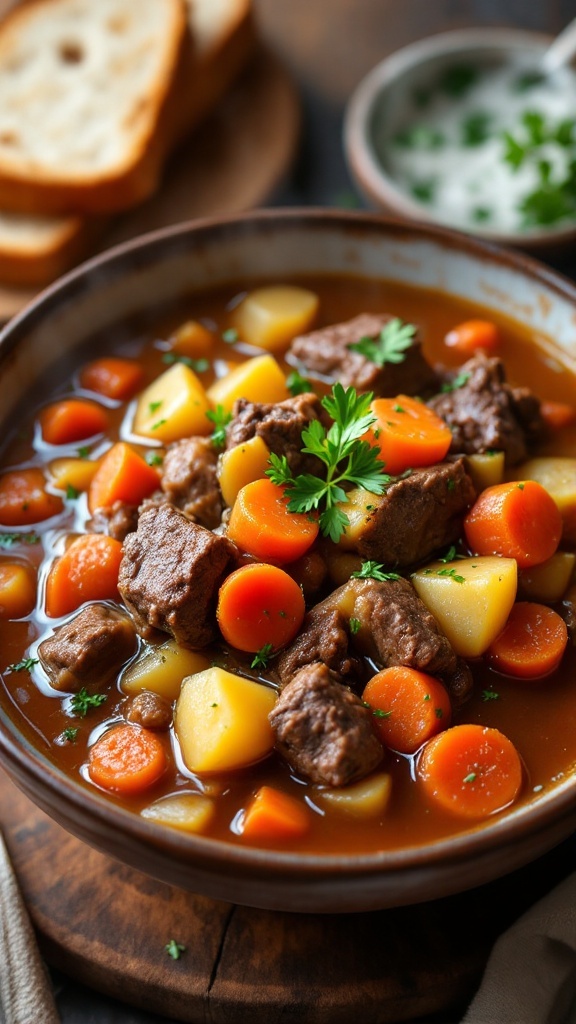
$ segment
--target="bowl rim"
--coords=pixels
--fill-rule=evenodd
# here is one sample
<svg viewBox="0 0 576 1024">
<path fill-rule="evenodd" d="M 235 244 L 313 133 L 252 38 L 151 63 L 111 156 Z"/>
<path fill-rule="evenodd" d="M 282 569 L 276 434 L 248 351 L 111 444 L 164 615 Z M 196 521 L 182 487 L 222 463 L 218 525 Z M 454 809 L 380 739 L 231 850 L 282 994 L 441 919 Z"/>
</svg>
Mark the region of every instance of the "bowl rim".
<svg viewBox="0 0 576 1024">
<path fill-rule="evenodd" d="M 553 36 L 528 29 L 504 27 L 470 27 L 441 32 L 410 43 L 391 53 L 373 67 L 360 81 L 352 93 L 345 107 L 342 134 L 345 159 L 351 175 L 366 198 L 372 203 L 408 219 L 448 227 L 497 244 L 531 248 L 534 252 L 548 248 L 552 243 L 560 245 L 576 239 L 576 224 L 519 231 L 497 231 L 481 225 L 469 229 L 450 225 L 447 220 L 434 215 L 434 211 L 412 199 L 387 172 L 378 157 L 371 138 L 370 123 L 374 110 L 383 92 L 402 75 L 408 74 L 435 57 L 449 57 L 465 51 L 477 50 L 479 56 L 490 51 L 524 51 L 528 48 L 542 51 L 552 42 Z"/>
<path fill-rule="evenodd" d="M 347 854 L 303 853 L 244 846 L 198 834 L 185 834 L 145 820 L 100 793 L 74 781 L 28 741 L 2 705 L 0 709 L 0 761 L 18 786 L 37 804 L 71 832 L 98 846 L 92 827 L 98 823 L 102 837 L 122 833 L 132 851 L 160 849 L 181 864 L 211 868 L 216 863 L 236 870 L 243 879 L 256 877 L 272 882 L 285 878 L 325 882 L 402 874 L 408 869 L 427 869 L 436 864 L 455 865 L 493 850 L 517 846 L 519 834 L 524 838 L 545 832 L 550 823 L 561 824 L 563 837 L 573 830 L 576 807 L 576 777 L 561 782 L 535 804 L 527 803 L 489 822 L 484 821 L 460 833 L 420 846 L 408 846 L 397 850 Z M 219 234 L 302 226 L 323 230 L 340 225 L 368 229 L 376 235 L 415 236 L 448 248 L 466 249 L 480 260 L 494 261 L 531 277 L 576 306 L 576 283 L 531 257 L 435 224 L 416 224 L 370 212 L 301 207 L 271 208 L 186 222 L 147 233 L 94 256 L 44 290 L 0 331 L 0 357 L 18 343 L 18 338 L 53 309 L 85 287 L 88 279 L 105 271 L 115 277 L 122 272 L 124 261 L 138 255 L 145 259 L 164 247 Z M 41 799 L 43 786 L 50 790 L 51 801 Z M 88 819 L 90 829 L 81 824 Z"/>
</svg>

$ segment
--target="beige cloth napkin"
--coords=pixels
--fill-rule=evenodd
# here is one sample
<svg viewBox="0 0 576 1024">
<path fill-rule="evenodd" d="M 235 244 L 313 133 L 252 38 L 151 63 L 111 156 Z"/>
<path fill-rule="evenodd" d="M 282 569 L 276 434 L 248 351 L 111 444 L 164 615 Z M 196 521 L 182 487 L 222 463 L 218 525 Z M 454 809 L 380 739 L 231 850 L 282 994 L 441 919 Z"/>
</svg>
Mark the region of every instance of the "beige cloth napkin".
<svg viewBox="0 0 576 1024">
<path fill-rule="evenodd" d="M 576 1024 L 576 874 L 570 876 L 531 908 L 497 940 L 490 956 L 480 988 L 464 1016 L 462 1024 Z"/>
<path fill-rule="evenodd" d="M 59 1019 L 46 970 L 37 945 L 35 934 L 22 897 L 3 839 L 0 834 L 0 1024 L 59 1024 Z"/>
</svg>

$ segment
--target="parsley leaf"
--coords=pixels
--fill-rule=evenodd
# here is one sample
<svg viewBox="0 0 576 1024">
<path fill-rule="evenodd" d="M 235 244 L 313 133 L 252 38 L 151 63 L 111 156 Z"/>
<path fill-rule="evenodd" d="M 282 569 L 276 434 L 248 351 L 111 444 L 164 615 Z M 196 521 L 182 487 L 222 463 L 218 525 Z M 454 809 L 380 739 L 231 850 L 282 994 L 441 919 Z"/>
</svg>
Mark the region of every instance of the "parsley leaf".
<svg viewBox="0 0 576 1024">
<path fill-rule="evenodd" d="M 403 322 L 400 318 L 393 318 L 382 329 L 379 336 L 375 339 L 368 337 L 361 338 L 357 343 L 352 343 L 347 347 L 351 350 L 356 351 L 363 355 L 372 362 L 381 367 L 387 363 L 398 364 L 404 361 L 406 350 L 411 347 L 416 331 L 415 325 Z"/>
<path fill-rule="evenodd" d="M 424 124 L 414 124 L 403 130 L 396 135 L 393 140 L 394 144 L 402 148 L 426 150 L 437 149 L 443 146 L 445 142 L 444 134 Z"/>
<path fill-rule="evenodd" d="M 90 709 L 98 707 L 107 700 L 107 695 L 103 694 L 98 694 L 90 695 L 84 687 L 72 696 L 70 701 L 70 705 L 75 715 L 81 717 L 85 717 Z"/>
<path fill-rule="evenodd" d="M 349 628 L 352 635 L 356 635 L 359 631 L 362 625 L 361 621 L 357 618 L 351 617 L 349 621 Z"/>
<path fill-rule="evenodd" d="M 482 690 L 482 700 L 485 702 L 497 700 L 500 698 L 498 692 L 490 690 Z"/>
<path fill-rule="evenodd" d="M 441 393 L 449 393 L 462 387 L 467 383 L 471 375 L 470 373 L 464 372 L 459 374 L 458 374 L 450 381 L 444 383 L 441 388 Z"/>
<path fill-rule="evenodd" d="M 28 533 L 13 533 L 5 532 L 0 534 L 0 548 L 9 548 L 16 544 L 23 543 L 32 545 L 39 543 L 40 538 L 38 534 L 32 532 Z"/>
<path fill-rule="evenodd" d="M 263 645 L 256 653 L 251 663 L 251 668 L 266 668 L 270 657 L 273 651 L 273 644 L 269 642 Z"/>
<path fill-rule="evenodd" d="M 322 405 L 334 421 L 328 430 L 319 420 L 312 420 L 302 432 L 302 452 L 316 456 L 325 466 L 323 478 L 306 472 L 293 478 L 285 456 L 280 457 L 272 453 L 270 457 L 271 468 L 265 473 L 278 486 L 284 487 L 288 502 L 288 511 L 302 513 L 320 511 L 319 522 L 322 533 L 336 543 L 349 523 L 348 517 L 337 504 L 348 501 L 343 485 L 347 484 L 362 488 L 381 495 L 390 479 L 383 471 L 383 464 L 379 458 L 379 451 L 361 438 L 375 419 L 370 409 L 371 393 L 360 395 L 351 387 L 346 390 L 338 383 L 333 386 L 331 393 L 322 399 Z"/>
<path fill-rule="evenodd" d="M 75 500 L 79 497 L 81 492 L 76 488 L 70 484 L 66 484 L 66 498 L 69 500 Z"/>
<path fill-rule="evenodd" d="M 20 662 L 11 664 L 7 667 L 11 672 L 30 671 L 35 665 L 39 663 L 39 659 L 33 658 L 24 658 Z"/>
<path fill-rule="evenodd" d="M 227 344 L 232 344 L 236 343 L 239 339 L 239 335 L 237 329 L 233 328 L 228 328 L 222 332 L 221 336 L 223 341 Z"/>
<path fill-rule="evenodd" d="M 181 363 L 191 369 L 196 373 L 206 372 L 210 366 L 209 360 L 205 358 L 201 358 L 195 359 L 191 357 L 174 353 L 167 353 L 162 356 L 162 361 L 167 364 Z"/>
<path fill-rule="evenodd" d="M 462 144 L 466 147 L 473 147 L 481 145 L 490 137 L 491 131 L 491 115 L 484 111 L 478 111 L 472 113 L 465 118 L 461 125 Z"/>
<path fill-rule="evenodd" d="M 214 410 L 208 410 L 205 415 L 214 425 L 215 429 L 211 435 L 211 440 L 213 445 L 218 448 L 224 448 L 226 441 L 226 427 L 231 421 L 233 417 L 232 412 L 225 410 L 221 404 L 218 404 Z"/>
<path fill-rule="evenodd" d="M 478 71 L 469 65 L 465 64 L 455 64 L 443 70 L 438 83 L 441 90 L 448 95 L 454 98 L 458 98 L 464 96 L 476 82 L 478 78 Z"/>
<path fill-rule="evenodd" d="M 62 736 L 65 741 L 69 743 L 75 742 L 78 732 L 79 731 L 77 727 L 69 727 L 63 730 Z"/>
<path fill-rule="evenodd" d="M 437 575 L 443 577 L 449 577 L 455 582 L 462 584 L 466 582 L 465 577 L 458 574 L 455 568 L 450 569 L 442 569 L 437 571 Z"/>
<path fill-rule="evenodd" d="M 178 960 L 182 954 L 182 953 L 186 951 L 186 946 L 178 942 L 174 939 L 170 939 L 168 943 L 165 946 L 165 950 L 168 955 L 174 960 Z"/>
<path fill-rule="evenodd" d="M 288 376 L 286 380 L 286 385 L 292 396 L 296 397 L 298 395 L 312 391 L 312 389 L 309 381 L 300 374 L 298 370 L 293 370 Z"/>
<path fill-rule="evenodd" d="M 386 572 L 383 565 L 374 561 L 367 561 L 362 563 L 361 568 L 351 574 L 351 578 L 358 578 L 362 579 L 371 578 L 379 581 L 396 580 L 402 579 L 400 575 L 394 572 Z"/>
</svg>

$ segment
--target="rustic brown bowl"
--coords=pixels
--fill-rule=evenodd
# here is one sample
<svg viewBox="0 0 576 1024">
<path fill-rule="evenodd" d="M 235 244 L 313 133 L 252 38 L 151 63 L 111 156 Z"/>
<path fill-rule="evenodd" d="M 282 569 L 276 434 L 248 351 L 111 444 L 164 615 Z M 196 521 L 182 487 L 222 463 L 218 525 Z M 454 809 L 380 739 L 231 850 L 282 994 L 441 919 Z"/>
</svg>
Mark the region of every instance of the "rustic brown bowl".
<svg viewBox="0 0 576 1024">
<path fill-rule="evenodd" d="M 576 313 L 576 287 L 535 262 L 439 228 L 416 226 L 375 216 L 341 212 L 283 210 L 179 226 L 141 238 L 89 261 L 49 289 L 5 328 L 0 337 L 0 405 L 4 426 L 13 420 L 29 391 L 53 365 L 73 354 L 93 334 L 132 314 L 150 311 L 191 291 L 244 278 L 280 279 L 294 273 L 345 272 L 431 288 L 471 300 L 526 325 L 537 335 L 553 339 L 558 352 L 573 354 Z M 199 836 L 187 835 L 150 823 L 106 800 L 98 791 L 88 791 L 58 770 L 39 747 L 33 747 L 22 735 L 4 692 L 0 698 L 0 759 L 7 772 L 28 797 L 72 833 L 98 849 L 163 881 L 215 898 L 257 907 L 302 912 L 337 912 L 371 910 L 435 899 L 480 885 L 534 860 L 568 836 L 576 826 L 576 776 L 568 775 L 534 801 L 450 839 L 380 854 L 320 856 L 253 850 Z"/>
</svg>

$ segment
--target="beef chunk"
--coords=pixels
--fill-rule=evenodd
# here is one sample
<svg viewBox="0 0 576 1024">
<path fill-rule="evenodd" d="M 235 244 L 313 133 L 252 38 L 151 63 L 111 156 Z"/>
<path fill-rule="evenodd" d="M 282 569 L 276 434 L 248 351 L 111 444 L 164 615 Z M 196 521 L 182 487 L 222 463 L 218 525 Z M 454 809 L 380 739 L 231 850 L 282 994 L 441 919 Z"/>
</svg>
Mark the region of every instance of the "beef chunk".
<svg viewBox="0 0 576 1024">
<path fill-rule="evenodd" d="M 154 692 L 145 690 L 138 694 L 131 701 L 126 716 L 127 721 L 152 730 L 164 731 L 168 729 L 172 721 L 172 710 L 168 702 L 160 695 Z"/>
<path fill-rule="evenodd" d="M 471 479 L 465 471 L 463 459 L 413 470 L 410 474 L 391 483 L 381 496 L 369 495 L 369 507 L 359 529 L 355 532 L 353 548 L 365 560 L 372 560 L 391 566 L 407 566 L 423 560 L 441 548 L 453 543 L 461 536 L 463 516 L 475 499 L 475 490 Z"/>
<path fill-rule="evenodd" d="M 331 786 L 343 786 L 370 773 L 382 761 L 383 749 L 375 734 L 369 709 L 322 664 L 314 664 L 300 670 L 282 692 L 276 705 L 269 717 L 276 739 L 276 747 L 295 771 L 314 782 Z"/>
<path fill-rule="evenodd" d="M 59 690 L 72 692 L 95 683 L 100 685 L 110 680 L 127 660 L 135 653 L 137 642 L 134 626 L 127 616 L 105 604 L 89 604 L 71 619 L 56 629 L 53 635 L 42 642 L 38 649 L 39 658 L 54 687 Z"/>
<path fill-rule="evenodd" d="M 136 530 L 138 519 L 138 510 L 137 506 L 127 504 L 119 500 L 114 502 L 112 506 L 106 506 L 97 509 L 88 524 L 89 529 L 93 532 L 107 534 L 122 543 L 128 534 Z"/>
<path fill-rule="evenodd" d="M 187 516 L 209 529 L 213 529 L 219 525 L 221 520 L 223 505 L 217 474 L 218 456 L 210 440 L 203 437 L 192 437 L 180 440 L 169 446 L 166 452 L 162 468 L 161 485 L 166 500 L 182 510 Z"/>
<path fill-rule="evenodd" d="M 449 426 L 453 435 L 451 452 L 471 454 L 493 449 L 504 451 L 507 465 L 514 465 L 526 459 L 530 446 L 543 436 L 544 430 L 539 401 L 528 389 L 511 387 L 506 381 L 504 365 L 500 359 L 479 353 L 462 366 L 459 375 L 467 376 L 466 383 L 449 391 L 435 396 L 427 403 Z"/>
<path fill-rule="evenodd" d="M 320 467 L 319 461 L 313 456 L 302 454 L 302 432 L 312 420 L 319 419 L 328 427 L 331 421 L 316 395 L 312 393 L 306 393 L 276 404 L 255 403 L 242 399 L 236 401 L 233 411 L 233 419 L 227 428 L 226 448 L 229 449 L 245 442 L 256 436 L 260 436 L 272 453 L 281 456 L 285 455 L 293 475 L 309 472 L 317 473 Z"/>
<path fill-rule="evenodd" d="M 359 678 L 362 666 L 361 661 L 350 649 L 350 641 L 348 629 L 348 620 L 339 607 L 330 604 L 330 598 L 314 606 L 306 615 L 302 629 L 290 646 L 280 653 L 276 667 L 281 683 L 288 683 L 300 669 L 315 662 L 320 662 L 327 666 L 340 681 L 354 681 Z"/>
<path fill-rule="evenodd" d="M 128 608 L 132 611 L 138 628 L 144 636 L 150 636 L 155 628 L 171 634 L 180 644 L 193 649 L 201 649 L 216 637 L 215 608 L 218 590 L 223 578 L 233 567 L 236 550 L 230 541 L 189 520 L 184 514 L 169 504 L 150 507 L 140 515 L 137 530 L 126 538 L 119 574 L 119 590 Z"/>
<path fill-rule="evenodd" d="M 398 394 L 417 395 L 429 393 L 438 386 L 438 379 L 434 369 L 426 362 L 417 333 L 400 363 L 386 363 L 382 368 L 357 351 L 351 350 L 349 346 L 366 337 L 373 339 L 378 338 L 383 328 L 393 317 L 386 315 L 361 314 L 351 320 L 317 330 L 294 339 L 289 350 L 289 360 L 303 365 L 310 374 L 341 382 L 344 387 L 353 386 L 360 391 L 372 391 L 375 395 L 392 397 Z"/>
</svg>

